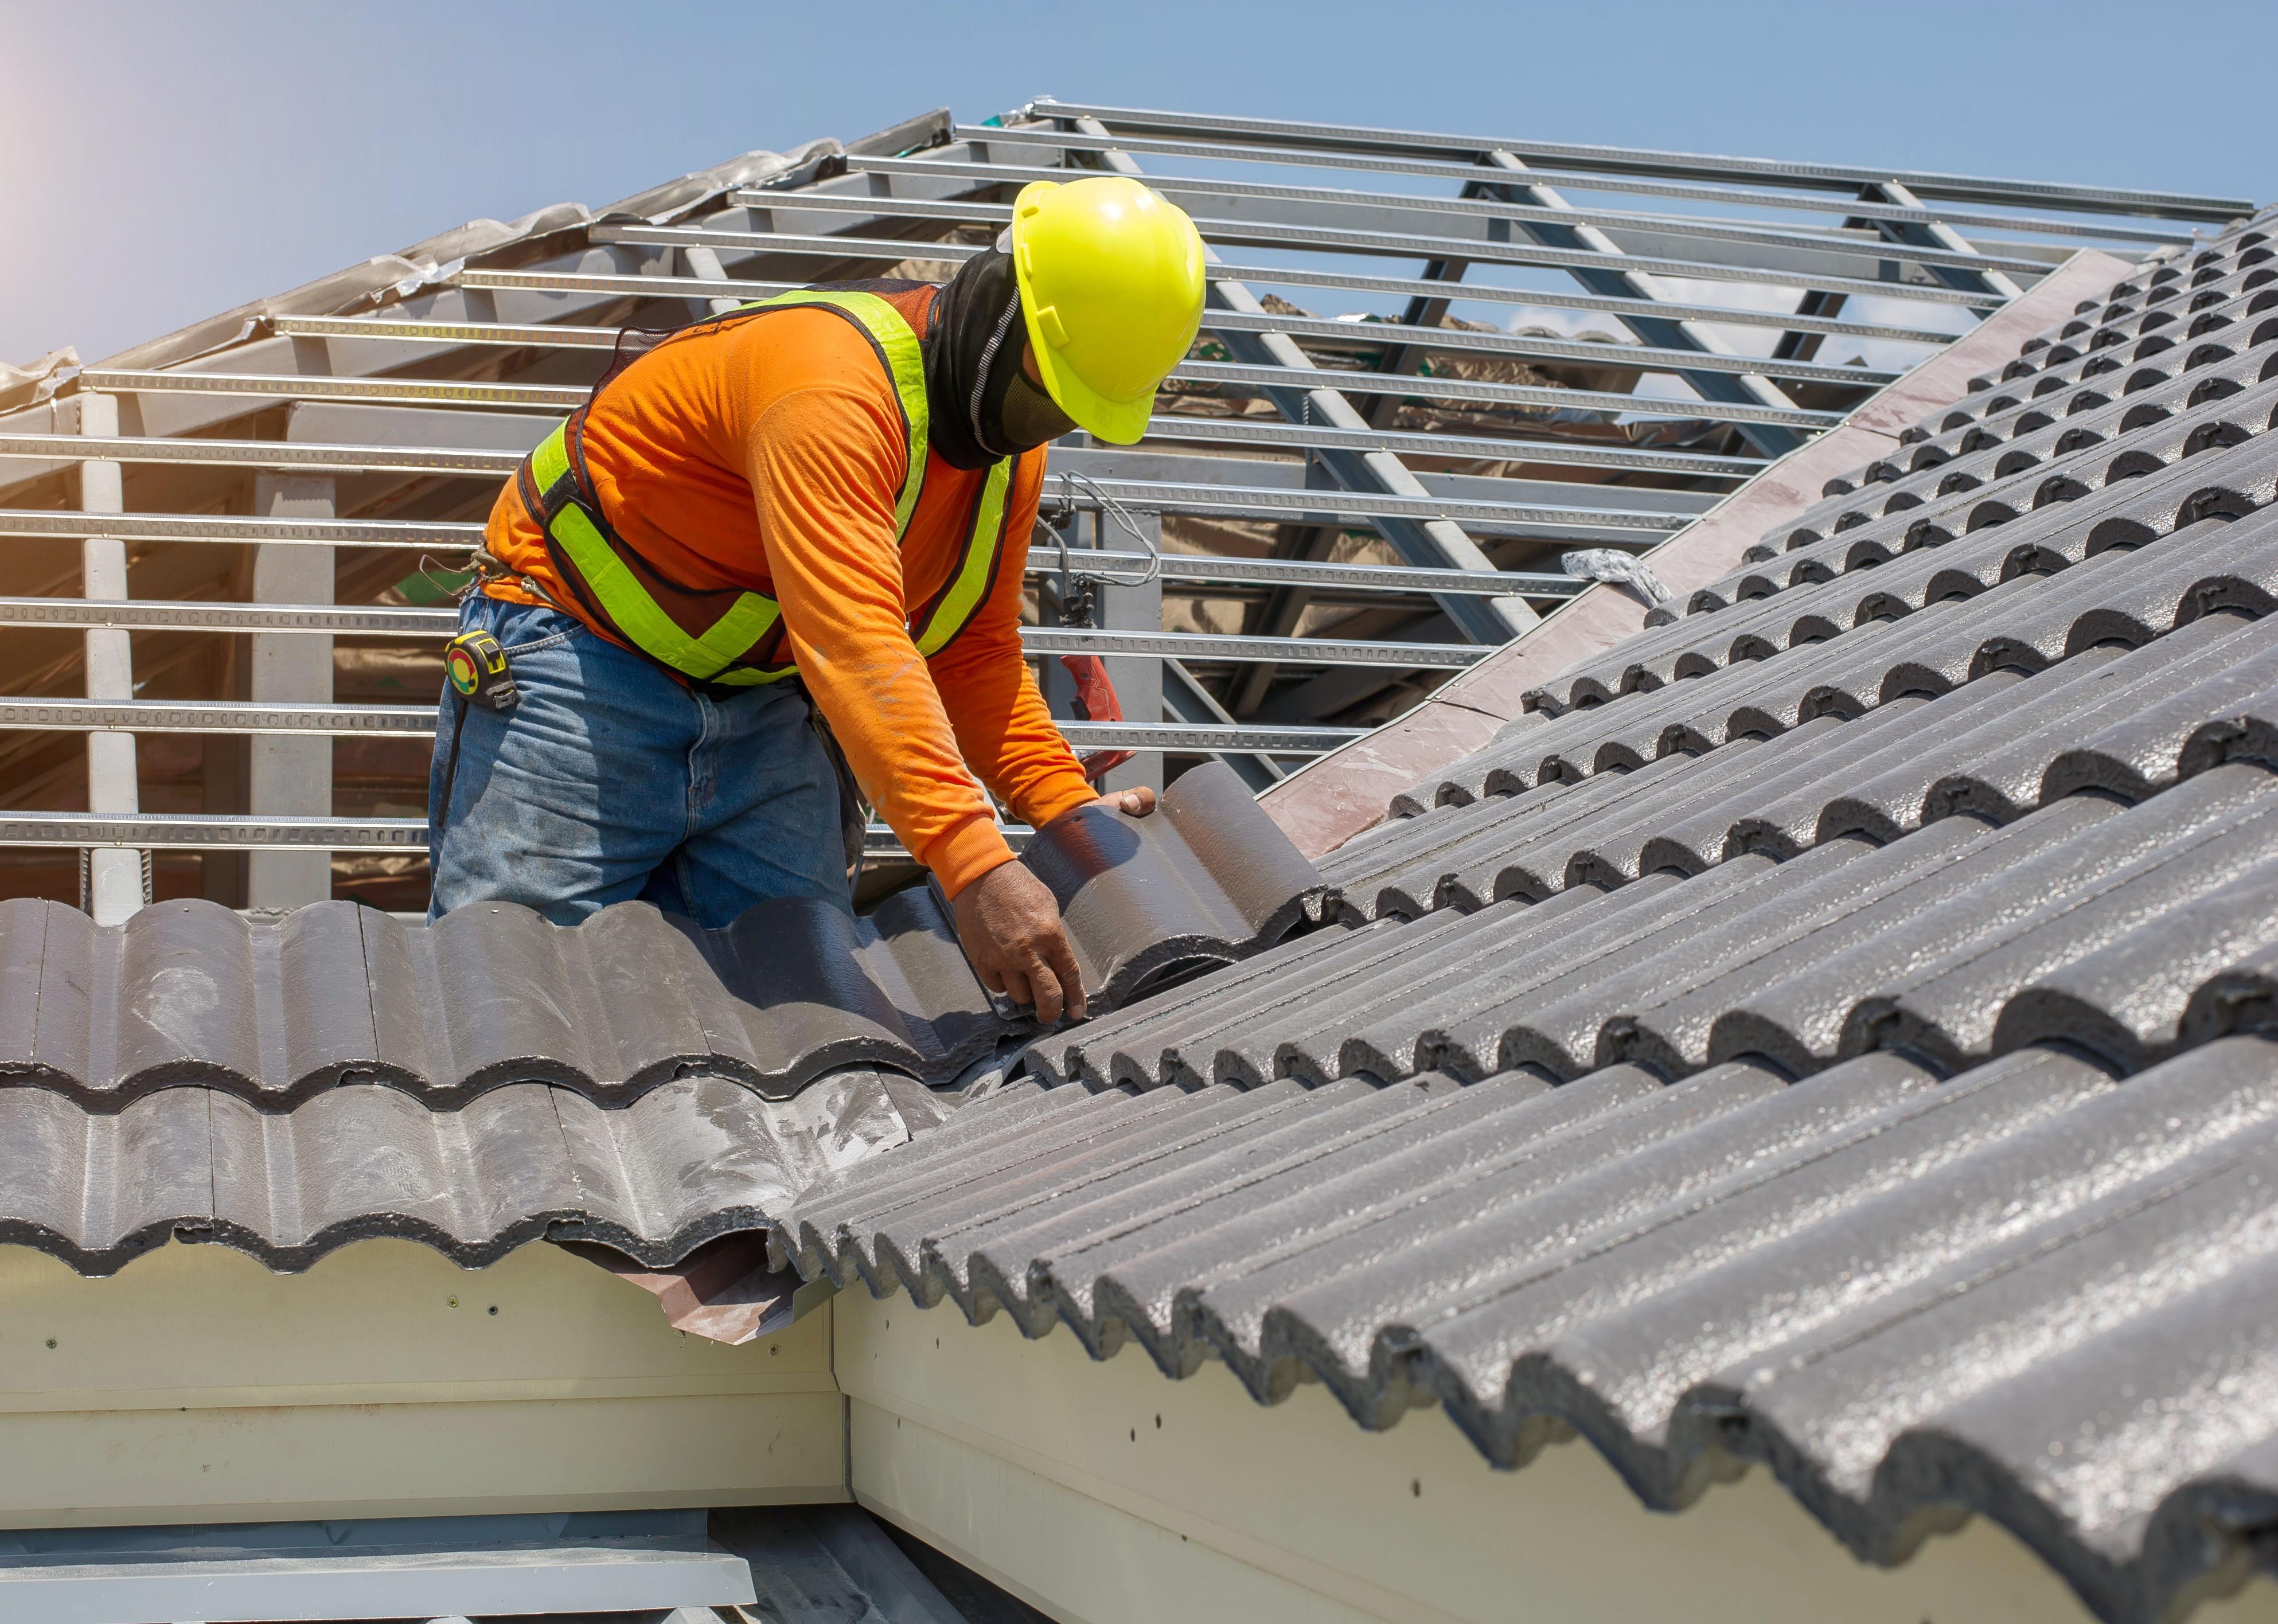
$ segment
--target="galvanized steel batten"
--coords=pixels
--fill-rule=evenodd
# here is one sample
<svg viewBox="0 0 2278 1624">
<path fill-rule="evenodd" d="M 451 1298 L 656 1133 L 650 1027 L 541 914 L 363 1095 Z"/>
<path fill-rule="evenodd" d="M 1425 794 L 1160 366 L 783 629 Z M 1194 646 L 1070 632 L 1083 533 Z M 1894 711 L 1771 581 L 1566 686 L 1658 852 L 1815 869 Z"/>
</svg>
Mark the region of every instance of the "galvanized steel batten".
<svg viewBox="0 0 2278 1624">
<path fill-rule="evenodd" d="M 1747 372 L 1864 388 L 1884 385 L 1901 375 L 1859 366 L 1826 364 L 1771 357 L 1728 355 L 1449 328 L 1403 330 L 1398 324 L 1357 323 L 1325 318 L 1211 310 L 1202 319 L 1205 332 L 1278 332 L 1346 342 L 1396 341 L 1432 349 L 1571 362 L 1594 366 L 1615 364 L 1649 370 L 1715 370 Z M 454 345 L 475 344 L 556 349 L 610 348 L 617 330 L 382 319 L 277 317 L 281 331 L 295 335 L 348 337 Z"/>
<path fill-rule="evenodd" d="M 331 734 L 344 736 L 428 736 L 436 728 L 432 706 L 330 704 L 295 706 L 232 701 L 31 699 L 0 698 L 0 728 L 90 731 Z M 1143 750 L 1200 751 L 1237 750 L 1293 754 L 1318 753 L 1344 743 L 1366 730 L 1354 728 L 1062 721 L 1055 723 L 1071 743 Z M 1144 652 L 1109 644 L 1105 652 L 1123 655 Z"/>
<path fill-rule="evenodd" d="M 1883 199 L 1824 198 L 1734 186 L 1658 180 L 1529 165 L 1541 183 L 1635 195 L 1804 210 L 1878 222 L 1986 226 L 2024 233 L 2188 246 L 2199 240 L 2190 233 L 2104 222 L 2089 224 L 2012 214 L 1983 214 L 1900 205 Z M 1260 164 L 1418 176 L 1448 180 L 1460 186 L 1479 179 L 1477 163 L 1395 158 L 1379 152 L 1282 147 L 1254 142 L 1215 143 L 1120 135 L 1101 137 L 1051 126 L 957 126 L 952 137 L 976 148 L 1038 146 L 1049 151 L 1106 152 L 1212 158 L 1237 156 Z M 996 172 L 1009 180 L 1065 172 L 1061 168 L 849 154 L 846 167 L 854 172 L 910 175 L 951 172 L 979 175 Z M 1176 185 L 1212 190 L 1244 187 L 1246 183 L 1179 179 Z M 749 190 L 756 196 L 771 194 L 765 185 Z"/>
<path fill-rule="evenodd" d="M 1150 177 L 1150 184 L 1162 193 L 1317 203 L 1375 210 L 1398 210 L 1533 223 L 1598 226 L 1807 252 L 1884 257 L 1900 263 L 2005 271 L 2037 277 L 2050 269 L 2045 263 L 1884 240 L 1716 223 L 1695 217 L 1582 209 L 1562 210 L 1497 201 L 1229 182 L 1198 181 L 1175 177 Z M 959 200 L 934 200 L 746 188 L 733 194 L 733 201 L 751 208 L 866 214 L 875 217 L 929 218 L 1002 223 L 1011 220 L 1010 205 Z M 1232 237 L 1250 222 L 1202 220 Z"/>
<path fill-rule="evenodd" d="M 1987 296 L 1918 282 L 1891 282 L 1630 255 L 1619 256 L 1466 239 L 1408 238 L 1387 233 L 1335 232 L 1227 221 L 1196 220 L 1206 240 L 1249 246 L 1372 253 L 1397 258 L 1464 259 L 1492 263 L 1567 269 L 1623 269 L 1688 279 L 1750 283 L 1934 303 L 1984 305 Z M 917 249 L 929 258 L 962 260 L 979 251 L 967 245 L 808 234 L 771 233 L 707 227 L 625 225 L 592 227 L 595 240 L 656 247 L 712 247 L 827 259 L 906 260 Z M 1212 267 L 1212 280 L 1236 280 L 1230 267 Z M 1254 279 L 1272 280 L 1271 271 Z"/>
</svg>

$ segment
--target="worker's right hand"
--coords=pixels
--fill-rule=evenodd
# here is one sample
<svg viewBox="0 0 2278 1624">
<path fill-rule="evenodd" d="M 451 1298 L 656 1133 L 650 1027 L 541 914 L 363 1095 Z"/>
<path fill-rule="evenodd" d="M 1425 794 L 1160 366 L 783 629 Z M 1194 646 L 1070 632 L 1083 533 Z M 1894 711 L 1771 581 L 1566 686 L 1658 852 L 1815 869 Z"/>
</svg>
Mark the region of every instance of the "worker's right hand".
<svg viewBox="0 0 2278 1624">
<path fill-rule="evenodd" d="M 1049 888 L 1020 862 L 1005 862 L 967 885 L 952 903 L 959 942 L 986 989 L 1034 1006 L 1037 1020 L 1048 1025 L 1059 1021 L 1064 1010 L 1076 1019 L 1086 1014 L 1084 989 L 1055 899 Z"/>
</svg>

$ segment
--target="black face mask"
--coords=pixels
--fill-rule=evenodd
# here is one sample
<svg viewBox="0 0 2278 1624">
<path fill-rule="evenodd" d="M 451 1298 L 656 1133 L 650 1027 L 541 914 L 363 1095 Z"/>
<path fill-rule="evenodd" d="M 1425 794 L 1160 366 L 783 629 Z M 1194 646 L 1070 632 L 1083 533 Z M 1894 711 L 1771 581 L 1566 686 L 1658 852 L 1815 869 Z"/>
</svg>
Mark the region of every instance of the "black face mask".
<svg viewBox="0 0 2278 1624">
<path fill-rule="evenodd" d="M 1017 370 L 1005 392 L 1000 409 L 1003 441 L 1024 450 L 1051 442 L 1077 427 L 1043 386 L 1030 380 L 1024 370 Z"/>
<path fill-rule="evenodd" d="M 1021 369 L 1028 341 L 1011 258 L 993 248 L 967 263 L 936 300 L 923 353 L 932 448 L 953 467 L 971 470 L 1034 448 L 1074 427 L 1042 389 L 1028 381 Z"/>
</svg>

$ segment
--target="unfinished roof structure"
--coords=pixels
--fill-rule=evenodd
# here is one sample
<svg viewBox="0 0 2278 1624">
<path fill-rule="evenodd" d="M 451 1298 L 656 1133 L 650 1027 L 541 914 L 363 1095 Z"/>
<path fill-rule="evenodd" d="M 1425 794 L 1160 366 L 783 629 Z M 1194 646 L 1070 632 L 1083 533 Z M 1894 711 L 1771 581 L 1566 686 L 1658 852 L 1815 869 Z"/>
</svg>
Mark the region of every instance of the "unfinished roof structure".
<svg viewBox="0 0 2278 1624">
<path fill-rule="evenodd" d="M 1043 103 L 980 126 L 934 115 L 865 141 L 753 156 L 616 207 L 477 227 L 21 393 L 0 434 L 25 637 L 8 705 L 27 789 L 0 827 L 25 852 L 84 848 L 92 921 L 57 900 L 0 903 L 1 1239 L 42 1254 L 123 1289 L 203 1239 L 289 1270 L 379 1234 L 512 1269 L 543 1235 L 642 1281 L 687 1328 L 780 1326 L 835 1287 L 851 1492 L 1061 1616 L 1121 1617 L 1041 1552 L 991 1544 L 976 1504 L 898 1434 L 980 1438 L 956 1403 L 1019 1405 L 1020 1382 L 946 1378 L 989 1333 L 895 1312 L 896 1290 L 1110 1357 L 1134 1341 L 1185 1390 L 1217 1362 L 1267 1405 L 1318 1384 L 1366 1430 L 1455 1427 L 1522 1481 L 1577 1433 L 1654 1509 L 1689 1507 L 1759 1463 L 1851 1553 L 1887 1567 L 1975 1513 L 2012 1532 L 2101 1619 L 2151 1624 L 2278 1569 L 2278 1050 L 2266 1035 L 2278 957 L 2278 241 L 2236 201 Z M 431 689 L 450 608 L 419 601 L 415 560 L 465 545 L 498 479 L 594 376 L 618 322 L 679 319 L 802 280 L 957 261 L 1003 219 L 1007 187 L 1099 167 L 1146 173 L 1221 250 L 1204 335 L 1141 447 L 1055 446 L 1063 509 L 1031 552 L 1036 652 L 1108 655 L 1128 721 L 1065 723 L 1075 741 L 1156 751 L 1174 772 L 1163 814 L 1036 837 L 1022 856 L 1059 894 L 1108 1014 L 1046 1034 L 979 992 L 928 889 L 897 892 L 851 932 L 773 915 L 710 934 L 628 903 L 570 931 L 487 905 L 420 926 L 335 899 L 424 900 L 417 801 L 431 707 L 383 702 L 382 681 Z M 1508 1616 L 1380 1581 L 1339 1595 L 1353 1616 Z M 1090 1454 L 1082 1493 L 1166 1529 L 1162 1507 Z M 1269 1541 L 1241 1527 L 1224 1551 L 1277 1573 Z M 1110 1406 L 1064 1397 L 1035 1410 L 1066 1428 Z M 1254 287 L 1360 302 L 1331 316 Z"/>
<path fill-rule="evenodd" d="M 1217 258 L 1203 337 L 1137 448 L 1100 447 L 1079 433 L 1053 449 L 1048 518 L 1028 559 L 1037 608 L 1028 638 L 1073 740 L 1145 752 L 1139 775 L 1217 754 L 1257 789 L 1425 697 L 1633 554 L 1684 530 L 1768 464 L 1845 425 L 1907 369 L 2054 278 L 2078 248 L 2168 253 L 2244 207 L 2231 200 L 1041 103 L 978 126 L 935 112 L 864 140 L 752 155 L 597 211 L 566 203 L 507 225 L 481 221 L 76 370 L 59 363 L 0 394 L 0 507 L 11 654 L 0 666 L 0 828 L 20 890 L 73 900 L 79 850 L 98 918 L 121 919 L 141 893 L 276 908 L 340 895 L 402 911 L 424 903 L 424 763 L 458 565 L 503 477 L 600 371 L 621 325 L 669 325 L 812 280 L 891 274 L 944 277 L 999 228 L 1020 184 L 1105 169 L 1142 175 L 1192 212 Z M 1107 655 L 1124 720 L 1079 721 L 1053 654 Z"/>
</svg>

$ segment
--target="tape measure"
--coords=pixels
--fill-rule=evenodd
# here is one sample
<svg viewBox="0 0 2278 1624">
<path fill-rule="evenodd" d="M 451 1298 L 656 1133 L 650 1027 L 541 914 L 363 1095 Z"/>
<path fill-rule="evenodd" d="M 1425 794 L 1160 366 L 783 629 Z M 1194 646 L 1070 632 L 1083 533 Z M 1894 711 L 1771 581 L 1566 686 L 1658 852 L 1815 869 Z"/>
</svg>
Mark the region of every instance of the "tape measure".
<svg viewBox="0 0 2278 1624">
<path fill-rule="evenodd" d="M 446 674 L 451 688 L 464 699 L 501 712 L 517 705 L 520 696 L 510 674 L 507 653 L 493 634 L 480 629 L 458 635 L 445 646 Z"/>
</svg>

